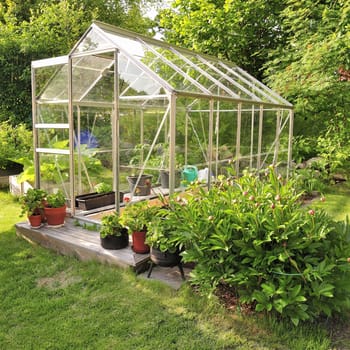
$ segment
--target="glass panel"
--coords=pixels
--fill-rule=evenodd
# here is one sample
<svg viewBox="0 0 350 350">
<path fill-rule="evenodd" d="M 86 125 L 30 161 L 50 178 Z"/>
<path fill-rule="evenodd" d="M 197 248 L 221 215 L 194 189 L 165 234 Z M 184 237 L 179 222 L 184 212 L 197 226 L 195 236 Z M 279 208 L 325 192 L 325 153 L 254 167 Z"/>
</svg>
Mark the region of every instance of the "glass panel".
<svg viewBox="0 0 350 350">
<path fill-rule="evenodd" d="M 275 99 L 271 98 L 270 94 L 262 89 L 253 81 L 255 80 L 250 80 L 247 76 L 243 76 L 237 67 L 231 66 L 225 62 L 225 63 L 221 64 L 216 62 L 212 62 L 216 67 L 222 71 L 228 76 L 242 86 L 241 93 L 241 97 L 244 98 L 252 99 L 256 101 L 258 99 L 250 97 L 243 90 L 249 91 L 259 99 L 262 101 L 271 103 L 279 103 Z"/>
<path fill-rule="evenodd" d="M 98 50 L 102 50 L 107 49 L 112 47 L 112 43 L 111 43 L 98 33 L 95 29 L 91 29 L 89 33 L 87 35 L 81 42 L 74 51 L 74 52 L 78 53 L 83 52 Z"/>
<path fill-rule="evenodd" d="M 147 74 L 138 67 L 129 59 L 122 54 L 120 54 L 119 57 L 118 67 L 119 71 L 119 77 L 120 97 L 126 96 L 145 95 L 153 95 L 162 93 L 165 94 L 160 84 L 153 79 Z"/>
<path fill-rule="evenodd" d="M 69 198 L 69 185 L 70 181 L 69 176 L 69 155 L 40 154 L 40 161 L 41 187 L 49 192 L 54 192 L 58 190 L 62 190 L 67 198 Z"/>
<path fill-rule="evenodd" d="M 121 171 L 120 175 L 121 185 L 121 189 L 128 192 L 132 190 L 132 186 L 128 180 L 128 176 L 134 176 L 136 177 L 142 173 L 151 176 L 149 183 L 153 188 L 159 186 L 159 168 L 167 167 L 168 161 L 168 152 L 169 114 L 167 108 L 159 106 L 156 108 L 139 109 L 134 107 L 126 108 L 121 108 L 120 113 L 120 159 Z M 134 193 L 137 195 L 144 195 L 143 190 L 147 190 L 147 185 L 142 185 L 139 193 Z"/>
<path fill-rule="evenodd" d="M 219 101 L 221 102 L 216 102 L 214 109 L 214 124 L 213 157 L 213 161 L 215 161 L 215 175 L 226 174 L 225 169 L 230 161 L 236 158 L 237 122 L 237 104 L 233 104 L 228 102 Z"/>
<path fill-rule="evenodd" d="M 204 93 L 201 89 L 187 79 L 183 74 L 178 72 L 159 56 L 165 55 L 164 49 L 156 46 L 148 45 L 148 47 L 136 40 L 111 33 L 106 33 L 107 36 L 114 42 L 116 46 L 121 48 L 136 59 L 140 61 L 156 73 L 160 77 L 169 83 L 174 89 L 191 92 Z M 177 57 L 169 50 L 165 50 L 171 59 Z"/>
<path fill-rule="evenodd" d="M 36 94 L 37 98 L 41 101 L 48 100 L 53 101 L 68 100 L 68 81 L 67 64 L 63 65 L 41 68 L 37 68 L 35 71 Z"/>
<path fill-rule="evenodd" d="M 182 176 L 183 178 L 183 184 L 186 185 L 197 177 L 198 172 L 203 171 L 208 167 L 208 163 L 209 157 L 208 153 L 209 139 L 209 101 L 200 99 L 178 98 L 176 108 L 176 163 L 183 166 Z"/>
<path fill-rule="evenodd" d="M 41 104 L 37 105 L 37 110 L 36 123 L 42 123 L 50 124 L 57 123 L 62 124 L 68 123 L 68 109 L 67 105 L 63 104 L 62 105 L 54 104 Z"/>
<path fill-rule="evenodd" d="M 276 136 L 276 124 L 277 110 L 264 110 L 263 128 L 262 135 L 262 154 L 261 158 L 262 162 L 262 166 L 263 168 L 273 163 L 274 151 L 274 143 Z"/>
<path fill-rule="evenodd" d="M 161 78 L 169 83 L 175 90 L 199 93 L 204 93 L 203 89 L 191 81 L 189 77 L 195 80 L 198 76 L 198 72 L 194 72 L 192 68 L 188 67 L 185 62 L 178 60 L 176 56 L 169 50 L 151 45 L 147 45 L 149 47 L 143 46 L 144 52 L 144 56 L 141 61 L 145 64 L 161 77 Z M 169 61 L 177 67 L 172 66 L 167 62 Z M 199 81 L 198 85 L 200 85 Z"/>
<path fill-rule="evenodd" d="M 61 150 L 68 150 L 69 148 L 69 133 L 68 129 L 54 129 L 52 128 L 48 129 L 44 128 L 46 129 L 38 129 L 38 147 L 41 148 L 49 148 Z"/>
<path fill-rule="evenodd" d="M 91 56 L 93 55 L 76 58 L 73 58 L 73 101 L 89 100 L 107 102 L 104 98 L 108 97 L 111 102 L 111 93 L 106 92 L 110 86 L 111 82 L 113 84 L 113 68 L 114 59 L 106 56 Z"/>
<path fill-rule="evenodd" d="M 199 83 L 205 88 L 213 93 L 213 94 L 221 96 L 229 96 L 234 97 L 234 93 L 230 94 L 230 86 L 225 82 L 227 89 L 223 88 L 220 84 L 224 80 L 222 76 L 202 63 L 195 55 L 185 54 L 181 52 L 178 53 L 163 49 L 162 52 L 163 56 L 167 58 L 173 62 L 179 67 L 189 76 L 195 80 Z M 191 63 L 187 62 L 190 61 Z"/>
<path fill-rule="evenodd" d="M 75 164 L 75 182 L 76 194 L 82 194 L 95 192 L 95 186 L 100 183 L 105 183 L 112 187 L 113 182 L 112 136 L 112 129 L 111 124 L 112 110 L 107 108 L 89 107 L 74 107 L 74 114 L 75 144 L 74 150 Z"/>
</svg>

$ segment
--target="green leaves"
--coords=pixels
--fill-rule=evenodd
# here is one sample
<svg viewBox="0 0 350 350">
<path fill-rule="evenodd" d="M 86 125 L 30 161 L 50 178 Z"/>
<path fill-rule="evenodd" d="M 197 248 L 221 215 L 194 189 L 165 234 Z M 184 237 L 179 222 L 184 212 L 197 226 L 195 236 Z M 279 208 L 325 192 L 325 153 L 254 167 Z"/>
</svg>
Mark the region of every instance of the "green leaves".
<svg viewBox="0 0 350 350">
<path fill-rule="evenodd" d="M 347 223 L 336 223 L 322 211 L 316 209 L 311 216 L 306 208 L 301 207 L 300 194 L 294 190 L 295 181 L 284 179 L 271 167 L 266 170 L 266 175 L 245 173 L 239 178 L 232 179 L 223 177 L 207 191 L 198 190 L 193 186 L 180 203 L 172 199 L 170 203 L 177 218 L 176 238 L 185 248 L 183 255 L 185 261 L 196 261 L 194 282 L 207 292 L 213 292 L 218 284 L 223 282 L 231 286 L 244 303 L 254 303 L 256 311 L 273 312 L 291 320 L 293 324 L 322 315 L 329 315 L 340 310 L 350 302 L 350 296 L 347 282 L 350 278 L 350 265 L 344 257 L 350 257 L 349 228 Z"/>
</svg>

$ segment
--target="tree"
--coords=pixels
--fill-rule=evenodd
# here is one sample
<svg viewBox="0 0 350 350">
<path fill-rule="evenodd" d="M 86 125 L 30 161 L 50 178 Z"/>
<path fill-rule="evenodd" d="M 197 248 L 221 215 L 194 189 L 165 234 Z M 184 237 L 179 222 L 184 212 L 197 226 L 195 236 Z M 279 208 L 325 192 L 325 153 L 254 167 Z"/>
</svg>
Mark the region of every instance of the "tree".
<svg viewBox="0 0 350 350">
<path fill-rule="evenodd" d="M 307 0 L 294 1 L 288 0 L 288 6 L 281 14 L 283 27 L 288 36 L 285 44 L 280 46 L 270 54 L 270 59 L 266 66 L 266 77 L 269 84 L 295 105 L 297 119 L 295 133 L 317 137 L 321 134 L 330 137 L 344 135 L 343 142 L 348 143 L 345 131 L 349 129 L 350 82 L 350 3 L 346 1 L 315 1 Z"/>
<path fill-rule="evenodd" d="M 281 30 L 279 13 L 284 9 L 284 1 L 276 0 L 267 1 L 263 0 L 174 0 L 171 8 L 160 11 L 160 25 L 167 41 L 192 49 L 217 56 L 234 62 L 259 79 L 261 75 L 261 69 L 266 60 L 268 51 L 277 47 L 284 39 L 284 34 Z"/>
<path fill-rule="evenodd" d="M 14 125 L 23 121 L 29 126 L 31 122 L 31 91 L 30 84 L 31 80 L 30 69 L 32 60 L 67 54 L 75 43 L 90 25 L 92 20 L 96 19 L 135 30 L 147 34 L 149 29 L 153 27 L 153 21 L 142 17 L 141 4 L 143 0 L 69 0 L 55 1 L 33 0 L 26 2 L 15 0 L 0 0 L 0 69 L 2 76 L 0 83 L 0 121 L 10 120 Z"/>
</svg>

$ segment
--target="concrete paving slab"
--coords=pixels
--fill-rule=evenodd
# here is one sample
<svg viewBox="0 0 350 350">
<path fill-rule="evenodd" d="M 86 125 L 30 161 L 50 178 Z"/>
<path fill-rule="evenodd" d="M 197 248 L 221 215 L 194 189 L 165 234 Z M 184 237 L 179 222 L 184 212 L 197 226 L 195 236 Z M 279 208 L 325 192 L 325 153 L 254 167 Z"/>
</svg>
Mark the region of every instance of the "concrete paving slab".
<svg viewBox="0 0 350 350">
<path fill-rule="evenodd" d="M 175 289 L 178 290 L 184 282 L 185 284 L 188 279 L 189 279 L 189 275 L 192 269 L 185 267 L 183 268 L 186 279 L 185 282 L 182 278 L 179 269 L 177 266 L 172 267 L 168 267 L 154 266 L 150 278 L 147 278 L 148 272 L 149 271 L 146 271 L 138 275 L 139 277 L 151 280 L 158 280 L 163 282 Z"/>
</svg>

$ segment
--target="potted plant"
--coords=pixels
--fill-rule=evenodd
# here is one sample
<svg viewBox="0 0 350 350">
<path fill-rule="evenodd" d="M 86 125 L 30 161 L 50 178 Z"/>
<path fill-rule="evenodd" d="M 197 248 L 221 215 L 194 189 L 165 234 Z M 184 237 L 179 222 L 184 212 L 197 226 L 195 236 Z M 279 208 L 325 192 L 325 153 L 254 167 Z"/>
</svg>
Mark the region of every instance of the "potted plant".
<svg viewBox="0 0 350 350">
<path fill-rule="evenodd" d="M 47 220 L 47 224 L 51 226 L 60 226 L 64 224 L 66 213 L 66 199 L 62 191 L 58 190 L 56 193 L 52 193 L 47 195 L 46 199 L 46 203 L 44 209 L 45 215 Z"/>
<path fill-rule="evenodd" d="M 127 177 L 127 178 L 129 185 L 130 192 L 131 192 L 136 196 L 146 196 L 150 195 L 152 186 L 152 177 L 154 176 L 147 174 L 144 174 L 140 175 L 132 175 Z"/>
<path fill-rule="evenodd" d="M 128 204 L 124 209 L 121 215 L 121 221 L 123 225 L 127 227 L 129 232 L 132 236 L 132 241 L 133 243 L 132 248 L 134 252 L 142 254 L 147 253 L 150 251 L 149 245 L 145 244 L 147 225 L 152 218 L 154 214 L 158 207 L 150 206 L 147 201 L 139 201 L 139 202 Z"/>
<path fill-rule="evenodd" d="M 178 266 L 183 279 L 185 279 L 182 264 L 181 249 L 181 245 L 177 239 L 176 233 L 178 225 L 178 218 L 168 205 L 159 209 L 148 224 L 147 228 L 146 243 L 150 245 L 150 253 L 151 265 L 147 276 L 150 277 L 154 265 L 169 267 Z"/>
<path fill-rule="evenodd" d="M 44 202 L 46 195 L 46 191 L 39 189 L 28 189 L 27 193 L 19 198 L 22 206 L 22 215 L 25 214 L 27 215 L 29 222 L 32 228 L 39 228 L 43 220 L 44 215 L 43 210 L 44 206 Z"/>
<path fill-rule="evenodd" d="M 119 215 L 115 211 L 115 213 L 108 215 L 104 216 L 101 220 L 102 225 L 100 231 L 100 239 L 102 247 L 106 249 L 120 249 L 124 248 L 128 246 L 129 237 L 127 229 L 121 224 Z"/>
<path fill-rule="evenodd" d="M 115 193 L 112 189 L 112 185 L 102 182 L 95 186 L 95 192 L 90 193 L 76 196 L 75 201 L 76 199 L 76 207 L 82 210 L 89 210 L 101 207 L 115 204 Z M 122 202 L 123 200 L 124 192 L 119 192 L 119 201 Z"/>
</svg>

